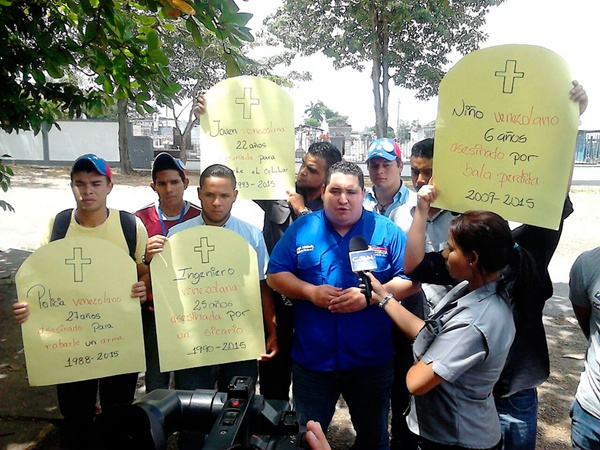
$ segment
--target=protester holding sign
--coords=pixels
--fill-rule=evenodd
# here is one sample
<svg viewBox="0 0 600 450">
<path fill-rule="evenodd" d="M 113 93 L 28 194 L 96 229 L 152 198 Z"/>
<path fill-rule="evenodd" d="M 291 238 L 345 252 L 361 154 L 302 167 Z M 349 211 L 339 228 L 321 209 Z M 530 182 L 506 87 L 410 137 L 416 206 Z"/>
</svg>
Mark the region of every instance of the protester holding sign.
<svg viewBox="0 0 600 450">
<path fill-rule="evenodd" d="M 107 198 L 113 187 L 111 169 L 103 159 L 93 154 L 87 154 L 78 158 L 74 163 L 71 170 L 71 186 L 77 206 L 67 217 L 66 230 L 57 230 L 64 225 L 58 223 L 60 214 L 51 220 L 41 244 L 46 244 L 55 239 L 65 237 L 95 237 L 106 240 L 115 244 L 126 252 L 131 254 L 129 246 L 130 237 L 125 228 L 122 215 L 126 213 L 106 208 Z M 86 448 L 89 428 L 96 413 L 96 400 L 98 394 L 101 408 L 107 408 L 113 405 L 131 403 L 134 398 L 138 374 L 131 373 L 96 379 L 92 379 L 56 385 L 60 411 L 64 417 L 64 426 L 61 431 L 61 448 L 81 449 Z M 142 262 L 147 238 L 146 230 L 140 220 L 129 215 L 134 224 L 133 235 L 133 256 L 137 264 L 138 278 L 144 276 L 148 269 Z M 29 305 L 23 301 L 13 305 L 14 317 L 18 323 L 24 323 L 29 315 Z M 139 281 L 132 286 L 131 296 L 143 303 L 146 299 L 146 289 L 143 281 Z"/>
<path fill-rule="evenodd" d="M 232 170 L 225 166 L 217 164 L 206 168 L 200 176 L 200 185 L 198 189 L 198 195 L 202 208 L 201 215 L 172 227 L 167 237 L 157 235 L 155 241 L 148 244 L 145 256 L 145 261 L 151 261 L 156 254 L 161 253 L 168 238 L 181 231 L 194 227 L 207 225 L 226 228 L 242 236 L 254 249 L 257 255 L 264 320 L 268 335 L 266 352 L 259 356 L 259 360 L 268 360 L 277 354 L 277 344 L 276 325 L 274 314 L 273 301 L 269 290 L 265 288 L 265 272 L 268 262 L 268 256 L 263 237 L 259 229 L 231 215 L 231 210 L 237 197 L 236 178 Z M 234 375 L 249 376 L 257 380 L 258 373 L 256 360 L 243 361 L 210 366 L 179 370 L 175 372 L 175 385 L 177 389 L 213 389 L 216 382 L 219 390 L 226 390 L 228 383 Z"/>
<path fill-rule="evenodd" d="M 175 158 L 168 153 L 164 152 L 155 157 L 151 170 L 152 180 L 150 187 L 158 194 L 158 200 L 135 212 L 135 215 L 141 219 L 148 232 L 149 244 L 155 241 L 157 235 L 166 236 L 171 227 L 182 222 L 198 216 L 201 212 L 199 207 L 183 199 L 184 192 L 189 183 L 185 167 L 181 161 Z M 147 394 L 156 389 L 169 389 L 170 373 L 162 373 L 159 367 L 158 348 L 153 304 L 152 299 L 151 284 L 148 279 L 147 285 L 148 293 L 148 301 L 142 306 L 142 314 L 146 360 L 145 385 Z"/>
<path fill-rule="evenodd" d="M 563 221 L 574 211 L 568 196 L 564 201 L 558 231 L 526 224 L 516 228 L 512 231 L 515 242 L 530 254 L 534 262 L 530 283 L 532 287 L 531 293 L 525 298 L 514 298 L 514 304 L 525 305 L 525 311 L 514 311 L 516 335 L 504 368 L 493 392 L 501 423 L 505 449 L 535 449 L 538 405 L 536 388 L 549 377 L 549 361 L 548 350 L 542 318 L 545 301 L 552 296 L 552 284 L 548 270 L 548 266 L 558 244 L 562 231 Z M 425 224 L 413 224 L 408 239 L 404 262 L 411 277 L 424 283 L 446 285 L 456 283 L 448 272 L 442 252 L 425 253 L 423 232 Z M 586 92 L 577 81 L 573 81 L 573 87 L 570 92 L 571 100 L 578 103 L 581 115 L 587 107 L 588 99 Z M 435 197 L 437 193 L 433 185 L 423 185 L 419 191 Z"/>
<path fill-rule="evenodd" d="M 275 356 L 278 351 L 275 315 L 271 290 L 266 287 L 265 272 L 268 262 L 268 256 L 263 237 L 259 229 L 231 215 L 231 210 L 237 198 L 236 177 L 232 170 L 220 164 L 215 164 L 206 168 L 200 175 L 198 195 L 203 210 L 200 216 L 181 223 L 171 228 L 167 237 L 157 236 L 154 242 L 147 246 L 145 260 L 150 261 L 163 250 L 168 238 L 181 231 L 200 226 L 223 227 L 240 235 L 252 246 L 256 253 L 261 288 L 260 292 L 263 308 L 264 323 L 268 334 L 266 352 L 258 356 L 258 360 L 267 360 Z M 258 376 L 257 360 L 253 359 L 185 369 L 175 370 L 175 388 L 184 390 L 215 389 L 215 383 L 218 390 L 225 391 L 233 376 L 248 376 L 256 380 Z M 180 448 L 198 448 L 203 439 L 193 433 L 181 433 L 178 444 Z"/>
</svg>

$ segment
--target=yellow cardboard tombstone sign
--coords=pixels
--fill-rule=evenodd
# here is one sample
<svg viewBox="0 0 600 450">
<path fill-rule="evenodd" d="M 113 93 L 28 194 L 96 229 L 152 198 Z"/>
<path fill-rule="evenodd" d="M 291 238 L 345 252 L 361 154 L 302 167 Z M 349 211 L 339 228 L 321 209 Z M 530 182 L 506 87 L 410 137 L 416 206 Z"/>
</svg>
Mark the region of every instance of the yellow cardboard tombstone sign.
<svg viewBox="0 0 600 450">
<path fill-rule="evenodd" d="M 230 167 L 236 174 L 238 190 L 242 199 L 282 199 L 287 198 L 286 190 L 293 190 L 295 174 L 293 102 L 290 97 L 281 87 L 270 81 L 251 76 L 241 76 L 228 79 L 218 83 L 206 93 L 207 112 L 201 116 L 201 161 L 203 169 L 212 164 L 219 163 Z"/>
<path fill-rule="evenodd" d="M 255 359 L 265 351 L 265 346 L 257 259 L 256 252 L 245 239 L 233 231 L 219 227 L 198 226 L 177 233 L 170 238 L 163 251 L 152 259 L 151 270 L 161 372 L 244 360 Z"/>
<path fill-rule="evenodd" d="M 126 252 L 115 245 L 102 239 L 78 237 L 61 239 L 40 247 L 21 266 L 16 276 L 16 282 L 19 301 L 25 301 L 29 304 L 30 316 L 22 326 L 22 330 L 29 381 L 32 386 L 48 385 L 103 377 L 119 374 L 145 371 L 145 361 L 140 306 L 139 301 L 131 297 L 131 285 L 137 281 L 136 265 Z"/>
<path fill-rule="evenodd" d="M 505 45 L 477 51 L 466 56 L 451 69 L 441 83 L 435 136 L 434 177 L 439 196 L 434 206 L 460 212 L 476 208 L 495 211 L 506 219 L 554 229 L 558 227 L 574 156 L 576 135 L 578 124 L 578 105 L 569 99 L 572 78 L 565 62 L 560 56 L 542 47 L 522 45 Z"/>
</svg>

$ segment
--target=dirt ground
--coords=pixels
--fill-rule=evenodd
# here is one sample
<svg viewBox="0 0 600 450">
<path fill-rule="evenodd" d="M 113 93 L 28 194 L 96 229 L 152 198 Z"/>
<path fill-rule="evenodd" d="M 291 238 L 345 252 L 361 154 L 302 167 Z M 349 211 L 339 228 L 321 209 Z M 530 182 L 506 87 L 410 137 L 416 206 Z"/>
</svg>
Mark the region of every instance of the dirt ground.
<svg viewBox="0 0 600 450">
<path fill-rule="evenodd" d="M 570 422 L 568 411 L 574 395 L 583 363 L 586 342 L 574 318 L 568 299 L 568 272 L 575 258 L 582 252 L 600 245 L 600 236 L 597 231 L 600 220 L 600 187 L 576 186 L 571 189 L 571 198 L 575 207 L 575 212 L 565 223 L 562 239 L 550 266 L 550 270 L 554 284 L 554 297 L 547 302 L 544 320 L 550 349 L 551 369 L 550 378 L 539 389 L 540 402 L 538 440 L 537 448 L 554 450 L 571 448 L 570 441 Z M 49 168 L 18 166 L 17 175 L 13 180 L 13 186 L 43 187 L 52 178 L 68 179 L 68 168 Z M 349 449 L 353 442 L 354 436 L 345 404 L 342 399 L 338 405 L 338 410 L 329 431 L 329 436 L 334 450 Z M 132 186 L 149 185 L 149 171 L 140 172 L 131 176 L 124 176 L 114 171 L 114 183 Z M 197 174 L 190 174 L 192 184 L 197 183 Z"/>
</svg>

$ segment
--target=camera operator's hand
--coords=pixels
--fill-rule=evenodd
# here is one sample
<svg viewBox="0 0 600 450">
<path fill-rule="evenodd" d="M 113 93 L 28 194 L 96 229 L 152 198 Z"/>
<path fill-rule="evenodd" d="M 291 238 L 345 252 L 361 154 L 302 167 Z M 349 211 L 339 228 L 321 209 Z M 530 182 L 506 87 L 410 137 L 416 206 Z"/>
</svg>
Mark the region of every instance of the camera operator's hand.
<svg viewBox="0 0 600 450">
<path fill-rule="evenodd" d="M 307 431 L 305 437 L 306 440 L 309 445 L 311 450 L 331 450 L 331 448 L 327 441 L 327 440 L 319 422 L 311 421 L 307 423 L 306 427 Z"/>
</svg>

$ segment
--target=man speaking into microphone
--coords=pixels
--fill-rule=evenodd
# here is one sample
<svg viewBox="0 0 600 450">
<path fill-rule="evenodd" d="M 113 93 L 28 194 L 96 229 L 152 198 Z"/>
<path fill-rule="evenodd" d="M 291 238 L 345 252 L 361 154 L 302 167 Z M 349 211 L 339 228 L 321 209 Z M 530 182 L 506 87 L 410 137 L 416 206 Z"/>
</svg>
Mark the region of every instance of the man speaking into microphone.
<svg viewBox="0 0 600 450">
<path fill-rule="evenodd" d="M 293 394 L 295 407 L 301 414 L 304 425 L 309 420 L 319 421 L 326 431 L 333 416 L 340 393 L 347 403 L 356 433 L 355 449 L 389 449 L 388 422 L 390 391 L 393 377 L 391 329 L 392 323 L 382 309 L 371 305 L 360 286 L 362 282 L 352 268 L 350 251 L 359 251 L 349 246 L 353 237 L 362 237 L 368 251 L 372 251 L 376 263 L 372 273 L 398 301 L 418 291 L 418 285 L 404 277 L 402 263 L 406 238 L 400 229 L 386 217 L 364 210 L 362 206 L 365 193 L 363 172 L 356 164 L 342 161 L 331 166 L 326 178 L 322 198 L 325 209 L 300 217 L 288 229 L 273 250 L 268 269 L 268 285 L 294 301 Z"/>
</svg>

